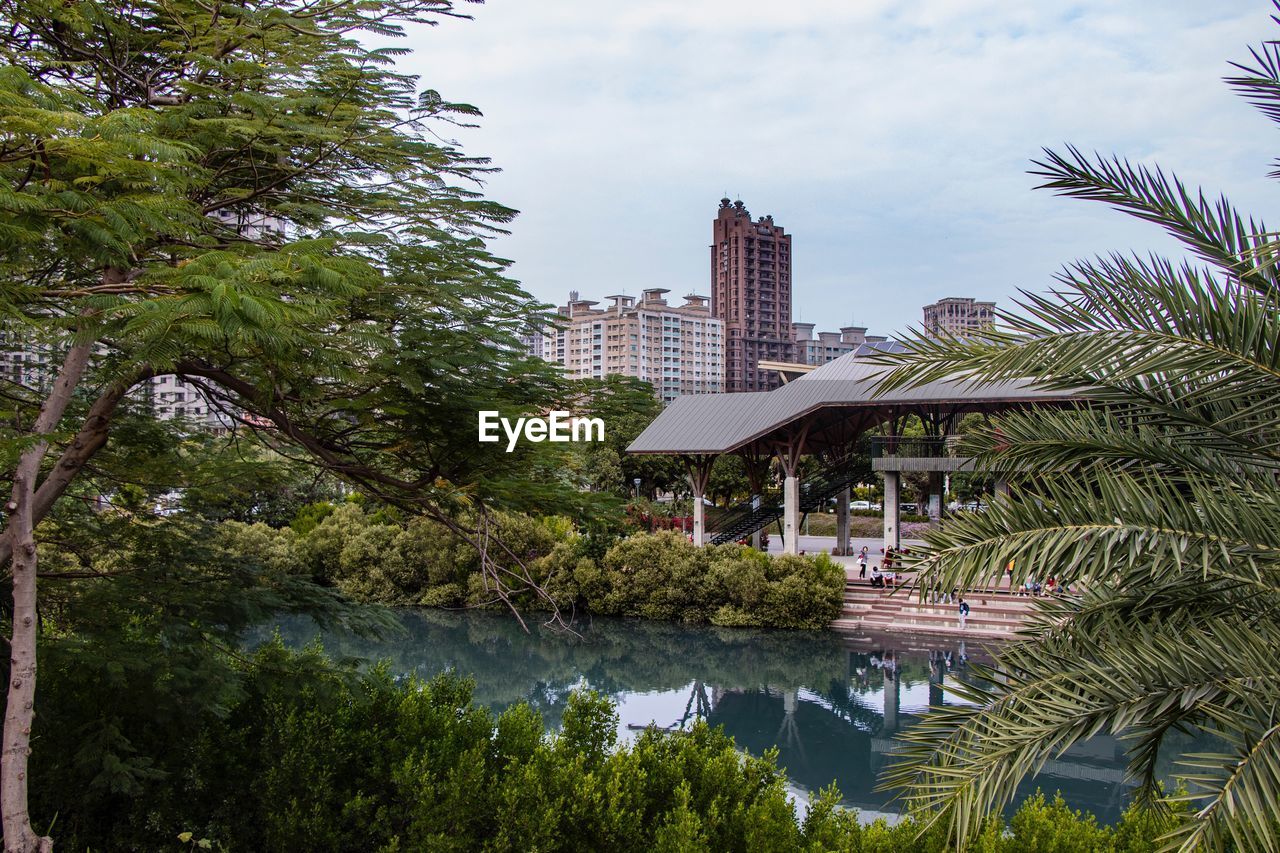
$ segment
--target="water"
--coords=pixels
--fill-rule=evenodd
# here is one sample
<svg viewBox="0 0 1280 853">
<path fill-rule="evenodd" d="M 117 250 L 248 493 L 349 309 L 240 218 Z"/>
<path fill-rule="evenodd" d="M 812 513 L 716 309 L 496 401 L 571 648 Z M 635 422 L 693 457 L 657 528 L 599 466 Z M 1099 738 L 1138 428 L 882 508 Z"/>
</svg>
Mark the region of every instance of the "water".
<svg viewBox="0 0 1280 853">
<path fill-rule="evenodd" d="M 581 637 L 536 628 L 527 635 L 510 614 L 429 610 L 400 610 L 403 635 L 376 641 L 343 633 L 322 633 L 305 617 L 279 624 L 285 643 L 298 648 L 319 636 L 331 657 L 389 661 L 393 671 L 429 677 L 448 668 L 475 679 L 475 701 L 498 710 L 523 700 L 541 712 L 548 729 L 557 729 L 570 692 L 585 685 L 611 697 L 617 705 L 623 739 L 650 724 L 670 729 L 688 727 L 699 716 L 724 727 L 740 747 L 756 755 L 775 745 L 799 801 L 835 780 L 847 804 L 869 817 L 898 815 L 891 794 L 873 790 L 895 737 L 931 704 L 958 702 L 946 685 L 971 680 L 970 664 L 991 662 L 984 644 L 904 634 L 850 636 L 827 632 L 795 632 L 721 628 L 636 620 L 594 619 L 575 625 Z M 1091 811 L 1103 822 L 1115 821 L 1126 804 L 1122 749 L 1116 739 L 1102 734 L 1074 748 L 1022 787 L 1019 799 L 1039 787 L 1049 794 L 1059 789 L 1071 805 Z"/>
</svg>

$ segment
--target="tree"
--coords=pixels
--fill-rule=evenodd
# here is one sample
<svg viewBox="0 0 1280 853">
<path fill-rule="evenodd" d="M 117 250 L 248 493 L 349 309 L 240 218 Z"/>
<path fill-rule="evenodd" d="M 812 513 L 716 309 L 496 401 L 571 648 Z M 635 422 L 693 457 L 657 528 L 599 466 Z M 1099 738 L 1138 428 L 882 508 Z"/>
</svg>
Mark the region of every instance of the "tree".
<svg viewBox="0 0 1280 853">
<path fill-rule="evenodd" d="M 974 434 L 970 446 L 989 470 L 1023 480 L 1022 494 L 996 499 L 987 513 L 968 514 L 929 534 L 929 548 L 920 557 L 926 585 L 984 585 L 1012 558 L 1020 575 L 1053 576 L 1078 594 L 1043 601 L 1031 636 L 999 651 L 999 675 L 987 688 L 964 691 L 975 705 L 934 710 L 906 736 L 910 746 L 884 781 L 908 786 L 910 803 L 936 809 L 932 820 L 948 825 L 958 843 L 979 831 L 982 817 L 1008 801 L 1018 781 L 1081 738 L 1109 729 L 1124 739 L 1139 800 L 1167 805 L 1186 799 L 1193 807 L 1169 840 L 1180 849 L 1276 850 L 1280 841 L 1275 805 L 1280 798 L 1280 645 L 1280 335 L 1280 246 L 1261 223 L 1157 170 L 1070 149 L 1061 154 L 1049 151 L 1034 171 L 1057 193 L 1101 202 L 1160 226 L 1180 241 L 1199 262 L 1114 255 L 1076 262 L 1060 274 L 1060 289 L 1049 295 L 1023 294 L 1019 312 L 1001 317 L 1006 327 L 976 340 L 914 340 L 886 383 L 900 386 L 959 374 L 984 383 L 1030 377 L 1041 388 L 1078 391 L 1083 403 L 1071 409 L 1013 414 Z M 1266 42 L 1227 81 L 1273 121 L 1280 121 L 1280 43 Z M 1217 736 L 1224 745 L 1218 753 L 1187 756 L 1179 762 L 1189 793 L 1164 792 L 1157 784 L 1156 760 L 1167 734 L 1195 727 Z"/>
<path fill-rule="evenodd" d="M 667 456 L 629 455 L 625 450 L 663 409 L 650 384 L 634 377 L 612 375 L 604 378 L 583 380 L 577 385 L 579 399 L 573 410 L 590 417 L 600 417 L 606 424 L 604 443 L 580 444 L 578 466 L 585 472 L 588 487 L 611 491 L 621 497 L 633 496 L 636 479 L 640 479 L 641 494 L 653 498 L 657 492 L 670 490 L 683 479 L 683 471 L 679 461 Z"/>
<path fill-rule="evenodd" d="M 517 334 L 546 317 L 487 250 L 482 239 L 501 230 L 515 212 L 481 196 L 476 185 L 492 167 L 440 137 L 441 129 L 477 116 L 474 106 L 450 103 L 394 68 L 397 49 L 364 47 L 357 34 L 400 35 L 405 24 L 460 16 L 448 0 L 363 0 L 357 3 L 297 0 L 187 1 L 139 6 L 114 0 L 0 0 L 0 313 L 9 336 L 49 355 L 50 369 L 36 381 L 6 387 L 10 426 L 3 437 L 12 487 L 0 549 L 0 565 L 12 563 L 12 639 L 0 782 L 6 851 L 49 849 L 27 818 L 26 776 L 36 683 L 38 525 L 105 444 L 125 400 L 157 375 L 178 375 L 246 427 L 268 433 L 275 448 L 336 472 L 370 495 L 432 514 L 479 547 L 486 528 L 460 525 L 453 511 L 497 501 L 545 502 L 557 487 L 523 474 L 552 464 L 537 448 L 510 453 L 474 441 L 475 410 L 538 411 L 556 406 L 568 389 L 549 368 L 521 357 Z M 486 551 L 496 584 L 521 577 L 497 545 Z"/>
</svg>

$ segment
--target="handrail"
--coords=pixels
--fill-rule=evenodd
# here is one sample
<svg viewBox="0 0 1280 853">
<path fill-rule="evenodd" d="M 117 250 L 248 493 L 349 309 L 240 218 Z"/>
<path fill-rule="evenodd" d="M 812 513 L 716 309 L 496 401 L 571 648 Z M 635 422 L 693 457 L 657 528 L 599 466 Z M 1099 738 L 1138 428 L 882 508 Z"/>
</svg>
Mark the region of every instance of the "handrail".
<svg viewBox="0 0 1280 853">
<path fill-rule="evenodd" d="M 875 436 L 871 438 L 870 455 L 873 459 L 888 456 L 923 458 L 943 458 L 957 455 L 957 448 L 963 437 L 958 435 L 942 437 L 925 437 Z"/>
</svg>

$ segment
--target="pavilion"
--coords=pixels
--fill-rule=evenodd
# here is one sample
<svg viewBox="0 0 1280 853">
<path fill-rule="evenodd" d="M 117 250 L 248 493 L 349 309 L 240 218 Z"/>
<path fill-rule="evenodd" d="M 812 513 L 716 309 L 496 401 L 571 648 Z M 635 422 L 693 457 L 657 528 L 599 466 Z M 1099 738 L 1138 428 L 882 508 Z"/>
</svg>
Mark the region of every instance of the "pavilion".
<svg viewBox="0 0 1280 853">
<path fill-rule="evenodd" d="M 836 497 L 838 553 L 848 553 L 850 488 L 857 476 L 849 462 L 860 439 L 876 430 L 872 448 L 873 470 L 884 474 L 884 548 L 899 547 L 900 483 L 902 471 L 930 472 L 929 515 L 941 516 L 943 472 L 964 470 L 972 461 L 955 455 L 956 427 L 961 417 L 972 412 L 990 414 L 1033 406 L 1070 404 L 1079 398 L 1069 393 L 1038 389 L 1028 382 L 936 381 L 877 394 L 876 388 L 888 369 L 852 353 L 797 376 L 774 391 L 683 396 L 676 399 L 629 445 L 628 453 L 676 455 L 686 464 L 693 495 L 693 540 L 700 545 L 708 541 L 703 500 L 713 461 L 722 454 L 736 454 L 744 459 L 754 498 L 726 514 L 711 542 L 725 542 L 751 535 L 781 517 L 785 553 L 797 553 L 800 515 Z M 767 500 L 768 470 L 775 457 L 785 479 L 780 501 Z M 926 431 L 926 439 L 899 437 L 906 418 L 918 415 Z M 819 458 L 821 469 L 802 484 L 799 477 L 800 459 L 808 454 Z"/>
</svg>

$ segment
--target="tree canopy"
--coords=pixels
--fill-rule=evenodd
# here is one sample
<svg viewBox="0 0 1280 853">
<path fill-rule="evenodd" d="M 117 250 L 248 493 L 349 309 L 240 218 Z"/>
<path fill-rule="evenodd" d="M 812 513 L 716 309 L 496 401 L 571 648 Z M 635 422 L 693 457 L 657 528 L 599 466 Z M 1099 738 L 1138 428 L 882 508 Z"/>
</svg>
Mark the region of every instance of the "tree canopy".
<svg viewBox="0 0 1280 853">
<path fill-rule="evenodd" d="M 485 240 L 502 232 L 516 212 L 483 196 L 482 183 L 494 166 L 463 151 L 447 134 L 480 115 L 475 106 L 452 102 L 396 68 L 403 49 L 369 46 L 370 38 L 403 36 L 405 28 L 462 16 L 449 0 L 222 0 L 143 4 L 107 1 L 0 0 L 0 320 L 8 345 L 45 364 L 5 378 L 3 450 L 12 494 L 0 543 L 0 561 L 12 564 L 14 638 L 3 769 L 6 846 L 17 850 L 47 847 L 26 822 L 24 773 L 36 672 L 38 526 L 96 458 L 152 379 L 178 376 L 242 429 L 258 431 L 271 453 L 328 470 L 374 498 L 434 516 L 479 546 L 487 527 L 459 523 L 460 511 L 481 519 L 487 506 L 581 505 L 577 490 L 554 475 L 560 459 L 547 445 L 524 445 L 514 453 L 474 441 L 478 407 L 516 414 L 561 407 L 578 392 L 548 366 L 524 357 L 518 335 L 550 316 L 507 275 L 508 262 L 490 253 Z M 499 545 L 487 551 L 494 583 L 519 582 L 518 560 Z"/>
</svg>

